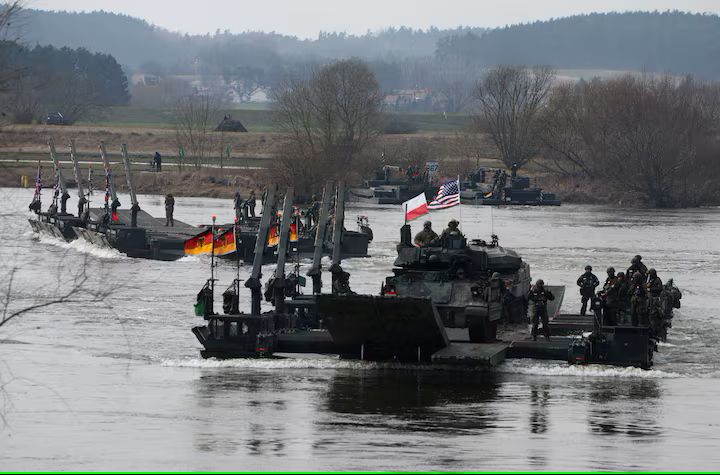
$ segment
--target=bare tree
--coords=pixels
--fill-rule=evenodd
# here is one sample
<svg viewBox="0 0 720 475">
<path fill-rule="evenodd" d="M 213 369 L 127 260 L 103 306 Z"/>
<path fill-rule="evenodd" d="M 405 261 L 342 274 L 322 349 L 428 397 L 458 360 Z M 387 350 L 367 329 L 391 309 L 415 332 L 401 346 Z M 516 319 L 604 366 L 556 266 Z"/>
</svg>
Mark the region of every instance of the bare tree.
<svg viewBox="0 0 720 475">
<path fill-rule="evenodd" d="M 67 124 L 72 124 L 79 120 L 91 119 L 106 109 L 96 101 L 98 95 L 94 83 L 89 79 L 78 74 L 67 74 L 55 79 L 64 83 L 62 88 L 53 96 L 48 99 L 49 109 L 54 110 L 61 111 Z"/>
<path fill-rule="evenodd" d="M 2 115 L 5 116 L 8 102 L 13 101 L 13 95 L 10 90 L 20 82 L 25 68 L 16 66 L 15 61 L 21 51 L 21 47 L 18 43 L 19 37 L 19 29 L 16 24 L 16 21 L 20 15 L 26 2 L 23 0 L 16 0 L 11 2 L 0 4 L 0 108 L 2 108 Z"/>
<path fill-rule="evenodd" d="M 375 141 L 379 133 L 380 103 L 379 86 L 372 72 L 365 63 L 357 60 L 342 60 L 320 67 L 311 69 L 307 78 L 294 77 L 285 81 L 278 90 L 276 97 L 275 126 L 283 135 L 283 148 L 279 159 L 281 171 L 286 181 L 302 193 L 310 192 L 312 186 L 330 179 L 343 179 L 353 172 L 356 158 L 361 156 L 366 147 Z"/>
<path fill-rule="evenodd" d="M 473 64 L 463 61 L 458 57 L 438 59 L 435 63 L 435 73 L 433 77 L 433 91 L 437 97 L 433 98 L 438 102 L 442 111 L 449 112 L 460 112 L 469 108 L 472 100 L 474 82 L 471 78 L 476 77 L 478 70 Z"/>
<path fill-rule="evenodd" d="M 601 166 L 602 171 L 615 182 L 644 195 L 650 203 L 658 207 L 686 206 L 690 204 L 679 199 L 685 192 L 682 188 L 700 185 L 711 176 L 707 174 L 703 177 L 691 177 L 697 174 L 695 164 L 697 147 L 707 130 L 710 122 L 702 107 L 701 90 L 688 77 L 679 82 L 677 78 L 667 75 L 659 78 L 646 74 L 639 77 L 629 75 L 610 83 L 606 100 L 609 110 L 605 113 L 606 127 L 614 137 L 607 142 L 608 152 Z"/>
<path fill-rule="evenodd" d="M 48 307 L 69 304 L 96 304 L 103 301 L 111 295 L 113 289 L 96 276 L 102 275 L 100 268 L 94 270 L 98 272 L 94 276 L 90 264 L 90 259 L 87 255 L 82 259 L 78 260 L 76 256 L 67 256 L 59 261 L 57 272 L 57 278 L 54 284 L 39 288 L 28 289 L 19 285 L 16 278 L 22 268 L 17 265 L 6 265 L 0 277 L 0 327 L 6 326 L 14 320 L 26 315 Z"/>
<path fill-rule="evenodd" d="M 555 68 L 548 67 L 536 67 L 531 70 L 523 66 L 502 66 L 485 72 L 476 84 L 473 95 L 479 106 L 479 111 L 472 116 L 482 130 L 488 133 L 499 150 L 505 165 L 510 166 L 514 163 L 521 167 L 536 156 L 541 146 L 535 130 L 538 115 L 550 91 L 556 76 Z"/>
<path fill-rule="evenodd" d="M 597 153 L 603 153 L 606 135 L 601 134 L 602 124 L 592 117 L 591 109 L 599 110 L 591 106 L 596 95 L 582 83 L 575 85 L 566 83 L 555 87 L 549 97 L 547 105 L 538 116 L 537 134 L 544 149 L 542 155 L 546 159 L 538 162 L 551 171 L 558 171 L 565 175 L 578 174 L 594 178 Z"/>
<path fill-rule="evenodd" d="M 44 85 L 34 75 L 28 74 L 20 74 L 15 80 L 11 81 L 6 87 L 7 94 L 5 95 L 4 108 L 12 117 L 15 123 L 23 123 L 27 124 L 31 123 L 35 120 L 40 120 L 45 108 L 45 103 L 43 100 L 42 93 Z"/>
<path fill-rule="evenodd" d="M 712 133 L 718 123 L 716 91 L 713 86 L 696 82 L 691 76 L 683 78 L 645 74 L 630 74 L 603 81 L 598 79 L 575 86 L 561 86 L 554 91 L 543 113 L 539 129 L 545 148 L 543 161 L 549 168 L 564 173 L 578 170 L 587 176 L 601 178 L 608 188 L 619 192 L 632 192 L 653 206 L 660 207 L 695 206 L 712 199 L 717 195 L 720 169 L 712 160 Z"/>
<path fill-rule="evenodd" d="M 214 131 L 217 125 L 217 120 L 219 112 L 219 100 L 212 96 L 200 95 L 191 95 L 178 98 L 173 109 L 174 123 L 174 135 L 176 146 L 182 151 L 179 163 L 180 168 L 184 167 L 186 159 L 194 168 L 200 168 L 207 165 L 213 156 L 217 153 L 219 140 Z"/>
</svg>

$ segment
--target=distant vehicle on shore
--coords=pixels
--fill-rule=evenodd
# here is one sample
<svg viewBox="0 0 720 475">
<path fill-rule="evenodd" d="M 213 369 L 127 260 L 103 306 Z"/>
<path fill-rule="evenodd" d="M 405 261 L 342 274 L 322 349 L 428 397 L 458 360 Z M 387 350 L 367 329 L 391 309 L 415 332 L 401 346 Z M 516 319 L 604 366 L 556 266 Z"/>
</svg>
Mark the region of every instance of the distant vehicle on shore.
<svg viewBox="0 0 720 475">
<path fill-rule="evenodd" d="M 45 121 L 46 125 L 69 125 L 69 122 L 66 121 L 63 115 L 59 112 L 48 112 Z"/>
</svg>

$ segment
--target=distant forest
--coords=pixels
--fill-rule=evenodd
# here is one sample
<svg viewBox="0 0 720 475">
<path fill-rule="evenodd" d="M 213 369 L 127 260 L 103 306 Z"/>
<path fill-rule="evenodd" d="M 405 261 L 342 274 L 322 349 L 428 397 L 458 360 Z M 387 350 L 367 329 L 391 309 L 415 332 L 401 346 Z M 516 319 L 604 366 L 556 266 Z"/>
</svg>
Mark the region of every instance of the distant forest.
<svg viewBox="0 0 720 475">
<path fill-rule="evenodd" d="M 304 40 L 276 33 L 250 32 L 236 34 L 218 31 L 212 35 L 184 35 L 151 25 L 141 19 L 105 12 L 77 13 L 25 10 L 21 38 L 30 48 L 36 44 L 78 48 L 111 55 L 122 65 L 128 75 L 138 71 L 156 74 L 194 74 L 199 67 L 202 74 L 224 74 L 228 80 L 235 74 L 258 74 L 269 88 L 286 72 L 301 70 L 306 64 L 340 58 L 362 58 L 372 66 L 384 90 L 418 86 L 407 82 L 421 80 L 425 77 L 415 70 L 426 68 L 429 61 L 448 63 L 462 65 L 471 74 L 479 68 L 493 67 L 501 64 L 550 65 L 560 69 L 593 69 L 638 70 L 690 74 L 702 79 L 720 79 L 720 18 L 716 15 L 694 14 L 677 11 L 657 12 L 593 13 L 492 29 L 463 27 L 452 30 L 399 28 L 358 36 L 339 33 L 320 32 L 316 40 Z M 433 87 L 430 83 L 419 87 Z"/>
</svg>

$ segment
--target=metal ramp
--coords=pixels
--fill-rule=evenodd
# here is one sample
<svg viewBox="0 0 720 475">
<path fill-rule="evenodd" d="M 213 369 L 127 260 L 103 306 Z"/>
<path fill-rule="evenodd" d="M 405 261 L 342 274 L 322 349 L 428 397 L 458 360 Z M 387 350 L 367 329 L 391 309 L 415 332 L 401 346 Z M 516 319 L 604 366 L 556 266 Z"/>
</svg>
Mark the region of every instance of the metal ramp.
<svg viewBox="0 0 720 475">
<path fill-rule="evenodd" d="M 453 342 L 452 344 L 433 354 L 430 361 L 437 364 L 493 367 L 505 360 L 508 347 L 508 343 L 477 343 Z"/>
<path fill-rule="evenodd" d="M 149 232 L 175 235 L 180 234 L 192 237 L 203 231 L 203 229 L 191 225 L 175 219 L 173 227 L 165 227 L 165 218 L 156 218 L 142 210 L 137 213 L 137 225 L 148 230 Z M 113 222 L 112 225 L 123 225 L 130 226 L 131 220 L 131 210 L 122 209 L 118 209 L 116 213 L 118 217 L 118 221 Z M 90 208 L 90 217 L 92 221 L 97 222 L 101 220 L 105 214 L 105 208 Z"/>
<path fill-rule="evenodd" d="M 450 344 L 447 334 L 438 314 L 430 299 L 408 298 L 361 295 L 317 295 L 318 311 L 340 352 L 347 355 L 367 359 L 394 359 L 402 361 L 429 361 L 432 354 Z"/>
</svg>

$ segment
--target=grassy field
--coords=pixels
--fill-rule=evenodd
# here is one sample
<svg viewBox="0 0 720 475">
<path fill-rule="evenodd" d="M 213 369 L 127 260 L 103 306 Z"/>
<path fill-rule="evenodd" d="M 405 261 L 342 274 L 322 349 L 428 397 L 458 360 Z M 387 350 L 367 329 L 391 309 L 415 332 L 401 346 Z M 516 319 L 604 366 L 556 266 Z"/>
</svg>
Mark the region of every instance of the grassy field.
<svg viewBox="0 0 720 475">
<path fill-rule="evenodd" d="M 173 128 L 173 114 L 171 108 L 155 108 L 132 106 L 114 106 L 106 109 L 101 118 L 90 121 L 79 121 L 77 125 L 137 127 L 162 128 Z M 469 120 L 467 114 L 445 114 L 441 112 L 396 112 L 389 116 L 390 121 L 396 120 L 402 123 L 406 127 L 417 132 L 450 132 L 462 130 Z M 273 131 L 273 113 L 269 104 L 247 104 L 240 108 L 230 108 L 221 110 L 213 121 L 219 122 L 225 114 L 229 114 L 235 119 L 239 119 L 249 131 Z"/>
</svg>

